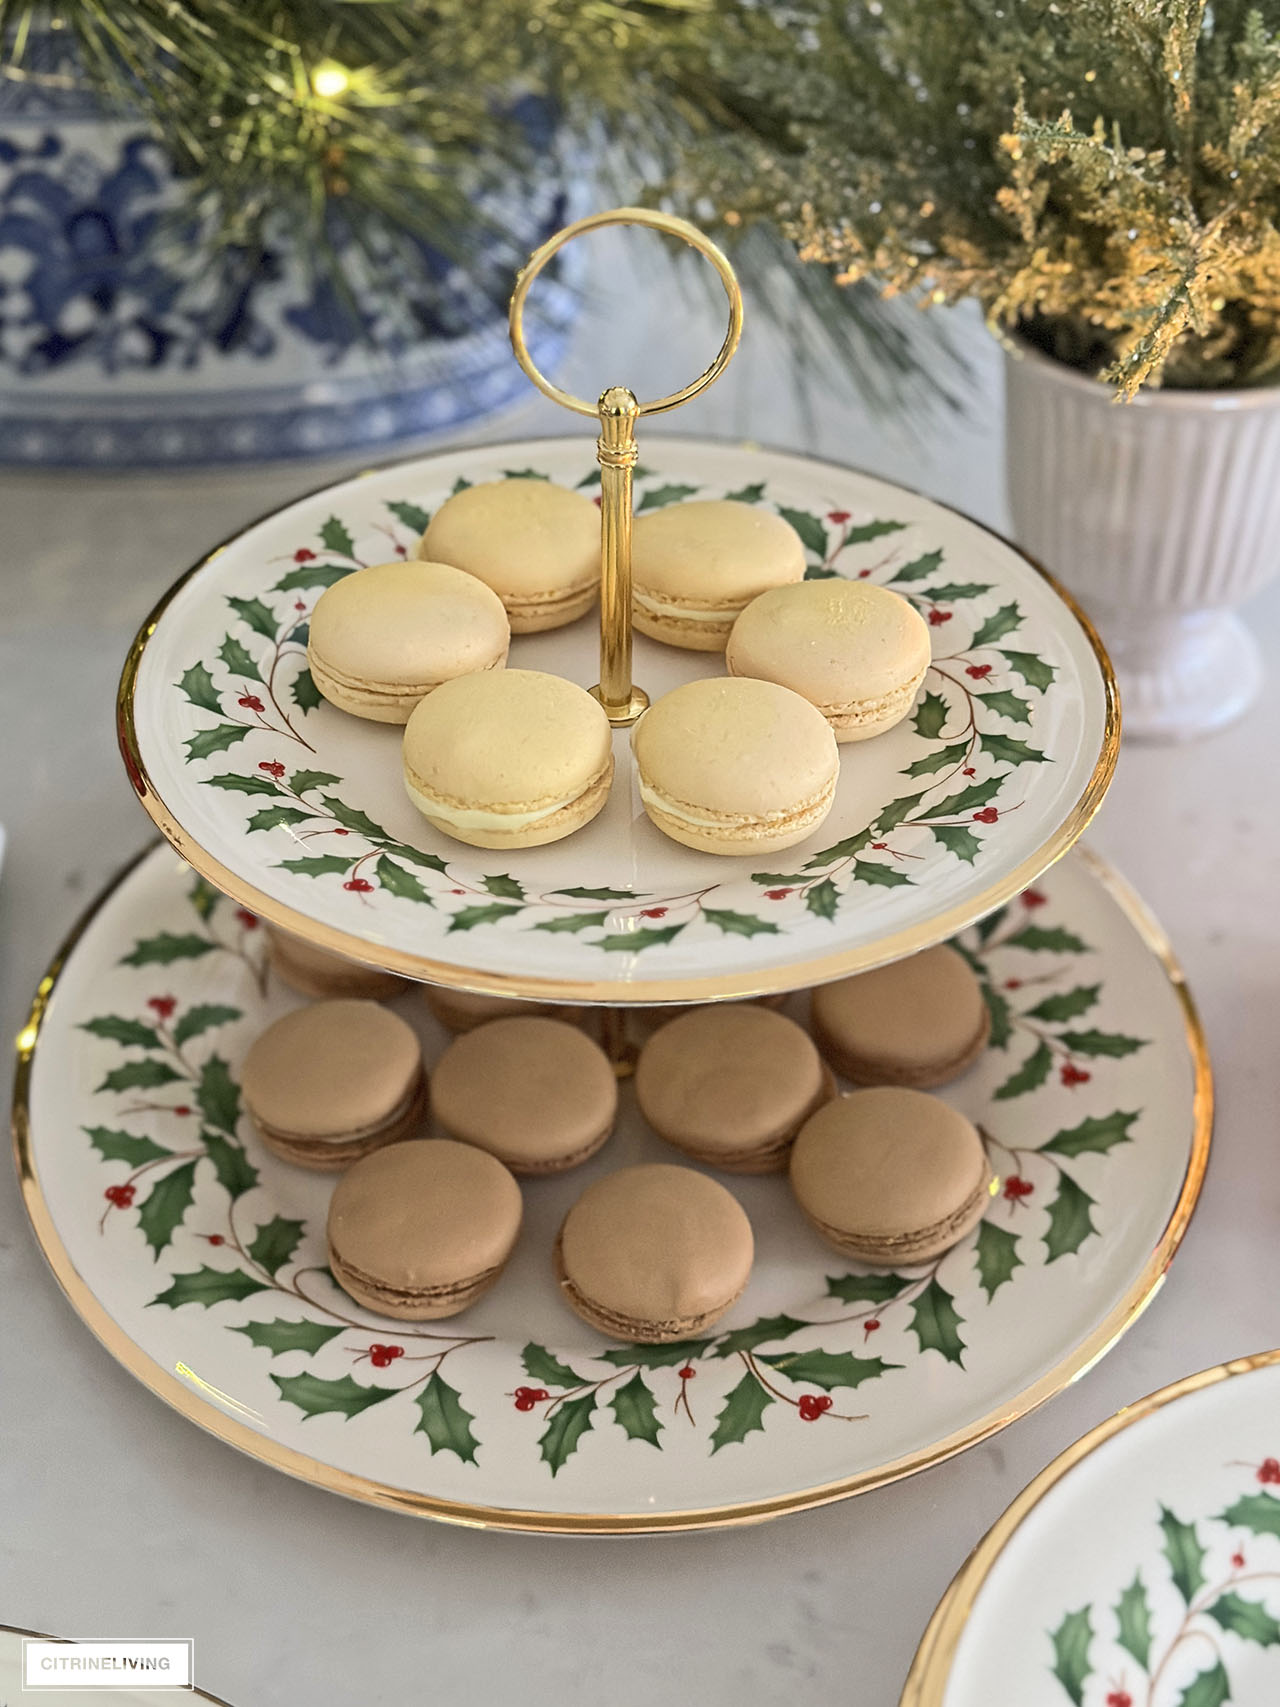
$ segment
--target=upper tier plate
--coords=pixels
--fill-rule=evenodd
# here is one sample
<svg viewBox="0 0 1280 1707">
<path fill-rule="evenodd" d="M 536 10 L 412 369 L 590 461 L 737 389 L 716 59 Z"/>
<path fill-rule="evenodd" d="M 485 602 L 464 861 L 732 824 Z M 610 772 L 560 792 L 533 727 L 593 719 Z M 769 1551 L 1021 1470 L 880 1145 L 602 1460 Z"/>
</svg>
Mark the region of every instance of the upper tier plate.
<svg viewBox="0 0 1280 1707">
<path fill-rule="evenodd" d="M 1050 581 L 1006 542 L 956 513 L 890 484 L 802 456 L 666 437 L 650 442 L 636 495 L 640 512 L 689 496 L 730 496 L 777 507 L 804 536 L 812 574 L 872 578 L 913 598 L 932 623 L 936 658 L 913 716 L 885 737 L 845 748 L 836 805 L 811 841 L 764 862 L 696 853 L 667 840 L 642 814 L 625 730 L 615 736 L 618 770 L 608 807 L 586 830 L 545 848 L 499 853 L 473 849 L 436 833 L 409 803 L 401 782 L 398 729 L 352 718 L 322 702 L 305 667 L 306 621 L 320 590 L 356 567 L 410 552 L 429 514 L 455 487 L 515 472 L 590 489 L 597 480 L 590 439 L 577 436 L 474 449 L 402 463 L 305 498 L 241 533 L 181 579 L 140 629 L 121 679 L 118 730 L 132 781 L 153 819 L 190 863 L 226 893 L 315 944 L 428 981 L 517 995 L 646 1003 L 761 993 L 822 981 L 895 959 L 944 938 L 1013 896 L 1076 840 L 1102 799 L 1114 769 L 1120 732 L 1113 677 L 1094 633 Z M 510 664 L 553 671 L 589 687 L 597 678 L 598 625 L 589 617 L 561 631 L 515 640 Z M 718 657 L 680 651 L 636 636 L 635 679 L 653 696 L 724 666 Z"/>
</svg>

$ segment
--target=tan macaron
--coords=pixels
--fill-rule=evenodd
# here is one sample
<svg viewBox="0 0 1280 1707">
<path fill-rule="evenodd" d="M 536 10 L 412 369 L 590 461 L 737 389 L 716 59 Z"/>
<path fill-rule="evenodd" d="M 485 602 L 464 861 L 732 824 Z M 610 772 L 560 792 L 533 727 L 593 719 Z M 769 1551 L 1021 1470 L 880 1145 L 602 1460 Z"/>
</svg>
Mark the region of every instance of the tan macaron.
<svg viewBox="0 0 1280 1707">
<path fill-rule="evenodd" d="M 679 503 L 638 516 L 633 529 L 633 623 L 640 632 L 673 645 L 697 651 L 723 651 L 734 621 L 748 603 L 767 589 L 802 580 L 805 572 L 804 545 L 793 527 L 775 512 L 729 498 Z"/>
<path fill-rule="evenodd" d="M 703 1174 L 678 1166 L 653 1164 L 621 1169 L 595 1182 L 578 1199 L 564 1221 L 555 1248 L 555 1270 L 565 1302 L 588 1324 L 612 1337 L 643 1343 L 670 1343 L 697 1336 L 716 1323 L 747 1286 L 754 1254 L 752 1231 L 745 1212 L 726 1189 Z"/>
<path fill-rule="evenodd" d="M 336 1282 L 358 1303 L 385 1316 L 412 1321 L 449 1317 L 466 1308 L 494 1284 L 517 1242 L 522 1216 L 521 1191 L 509 1171 L 483 1151 L 447 1140 L 426 1140 L 387 1147 L 353 1166 L 339 1182 L 331 1200 L 327 1225 L 329 1263 Z"/>
<path fill-rule="evenodd" d="M 267 924 L 266 931 L 269 964 L 279 978 L 297 992 L 313 998 L 340 997 L 364 998 L 377 1001 L 392 999 L 410 988 L 409 981 L 314 947 L 298 938 Z"/>
<path fill-rule="evenodd" d="M 918 1265 L 941 1255 L 978 1224 L 992 1196 L 993 1176 L 977 1129 L 950 1105 L 924 1092 L 893 1086 L 852 1091 L 821 1108 L 803 1127 L 791 1152 L 790 1181 L 799 1206 L 823 1238 L 844 1255 L 878 1266 Z"/>
<path fill-rule="evenodd" d="M 410 1137 L 422 1122 L 427 1107 L 427 1085 L 418 1038 L 403 1019 L 373 1001 L 342 999 L 318 1002 L 295 1010 L 270 1025 L 247 1051 L 241 1074 L 241 1086 L 247 1108 L 267 1148 L 286 1160 L 323 1171 L 338 1171 L 385 1145 Z"/>
<path fill-rule="evenodd" d="M 745 679 L 701 678 L 677 688 L 654 703 L 636 725 L 632 738 L 642 804 L 651 821 L 673 840 L 712 853 L 760 855 L 791 847 L 818 830 L 833 805 L 839 773 L 839 753 L 831 728 L 819 712 L 798 694 L 774 683 Z"/>
<path fill-rule="evenodd" d="M 449 498 L 433 516 L 418 545 L 418 556 L 451 564 L 479 578 L 497 593 L 507 610 L 512 633 L 523 634 L 561 627 L 586 613 L 597 599 L 601 568 L 601 514 L 590 499 L 544 479 L 510 478 L 468 487 Z"/>
<path fill-rule="evenodd" d="M 811 1025 L 820 1050 L 835 1070 L 856 1084 L 930 1088 L 961 1075 L 982 1054 L 990 1032 L 989 1014 L 978 978 L 962 955 L 949 945 L 940 945 L 879 969 L 815 988 L 811 997 Z"/>
<path fill-rule="evenodd" d="M 498 1018 L 537 1016 L 562 1019 L 572 1024 L 580 1024 L 593 1010 L 586 1007 L 562 1005 L 480 994 L 439 986 L 422 986 L 422 997 L 435 1019 L 452 1033 L 464 1033 Z"/>
<path fill-rule="evenodd" d="M 636 1064 L 635 1089 L 640 1109 L 657 1134 L 695 1160 L 732 1172 L 765 1173 L 784 1170 L 795 1134 L 808 1117 L 835 1094 L 834 1082 L 807 1033 L 785 1015 L 748 1003 L 702 1007 L 672 1020 L 647 1041 Z"/>
<path fill-rule="evenodd" d="M 862 741 L 887 731 L 908 715 L 931 662 L 929 627 L 912 604 L 892 590 L 866 582 L 824 578 L 775 589 L 752 601 L 735 621 L 726 650 L 726 665 L 731 675 L 766 679 L 787 686 L 814 704 L 830 722 L 838 742 Z"/>
<path fill-rule="evenodd" d="M 311 618 L 307 650 L 308 665 L 318 690 L 339 709 L 375 721 L 404 724 L 421 699 L 446 680 L 476 671 L 501 670 L 508 654 L 510 630 L 500 598 L 480 580 L 442 562 L 399 561 L 365 568 L 335 583 L 320 596 Z"/>
<path fill-rule="evenodd" d="M 534 1017 L 499 1018 L 455 1038 L 436 1064 L 432 1077 L 432 1103 L 437 1122 L 448 1135 L 494 1154 L 517 1175 L 555 1174 L 577 1165 L 598 1151 L 613 1131 L 618 1105 L 617 1080 L 606 1053 L 580 1030 L 563 1020 Z"/>
<path fill-rule="evenodd" d="M 612 732 L 604 710 L 584 689 L 558 676 L 523 669 L 460 677 L 442 686 L 419 705 L 406 727 L 403 748 L 404 781 L 412 802 L 436 828 L 457 840 L 474 846 L 502 849 L 543 845 L 571 834 L 595 817 L 606 803 L 613 773 Z"/>
</svg>

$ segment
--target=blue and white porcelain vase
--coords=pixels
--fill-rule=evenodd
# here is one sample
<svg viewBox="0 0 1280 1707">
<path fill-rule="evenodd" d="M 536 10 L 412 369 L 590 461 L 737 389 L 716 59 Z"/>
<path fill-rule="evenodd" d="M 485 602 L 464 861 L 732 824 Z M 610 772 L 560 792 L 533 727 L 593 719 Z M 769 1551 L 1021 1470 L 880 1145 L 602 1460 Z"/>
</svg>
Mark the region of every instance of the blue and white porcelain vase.
<svg viewBox="0 0 1280 1707">
<path fill-rule="evenodd" d="M 505 230 L 462 265 L 421 243 L 388 244 L 376 290 L 351 300 L 305 265 L 304 258 L 282 241 L 228 288 L 211 288 L 206 258 L 182 226 L 180 187 L 163 149 L 131 115 L 107 113 L 87 89 L 0 78 L 0 464 L 86 466 L 226 463 L 335 454 L 458 429 L 503 408 L 528 390 L 507 344 L 505 299 L 518 261 L 571 216 L 564 177 L 556 166 L 540 181 L 520 185 L 488 210 Z M 577 307 L 574 280 L 553 270 L 527 325 L 535 359 L 544 371 L 555 369 Z M 528 100 L 518 114 L 544 158 L 554 161 L 552 126 L 543 108 Z M 60 39 L 48 35 L 38 45 L 38 69 L 68 71 Z"/>
</svg>

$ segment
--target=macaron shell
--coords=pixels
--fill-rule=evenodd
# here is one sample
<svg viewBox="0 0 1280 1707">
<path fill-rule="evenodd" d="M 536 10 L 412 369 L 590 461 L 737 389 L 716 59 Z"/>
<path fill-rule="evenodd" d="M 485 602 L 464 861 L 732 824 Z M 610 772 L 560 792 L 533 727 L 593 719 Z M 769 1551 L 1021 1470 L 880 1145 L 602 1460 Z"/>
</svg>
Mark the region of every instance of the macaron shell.
<svg viewBox="0 0 1280 1707">
<path fill-rule="evenodd" d="M 964 1072 L 982 1053 L 989 1037 L 990 1019 L 979 981 L 963 957 L 950 945 L 940 945 L 882 968 L 816 988 L 811 995 L 811 1027 L 819 1047 L 834 1069 L 855 1083 L 900 1085 L 924 1089 L 944 1083 Z"/>
<path fill-rule="evenodd" d="M 342 1139 L 369 1133 L 400 1114 L 423 1073 L 418 1037 L 402 1018 L 370 1000 L 341 999 L 314 1003 L 283 1016 L 259 1036 L 246 1055 L 241 1074 L 241 1089 L 254 1120 L 277 1131 L 301 1139 Z"/>
<path fill-rule="evenodd" d="M 409 981 L 395 975 L 364 966 L 315 947 L 270 925 L 265 925 L 269 963 L 274 973 L 295 991 L 313 998 L 340 997 L 363 998 L 377 1001 L 393 999 L 410 987 Z"/>
<path fill-rule="evenodd" d="M 519 999 L 494 996 L 433 986 L 421 986 L 421 993 L 434 1018 L 452 1032 L 459 1034 L 468 1032 L 494 1019 L 537 1015 L 541 1017 L 558 1018 L 572 1024 L 581 1024 L 593 1010 L 585 1007 L 541 1003 Z"/>
<path fill-rule="evenodd" d="M 441 1128 L 452 1138 L 476 1145 L 494 1155 L 517 1174 L 555 1173 L 580 1163 L 599 1150 L 613 1130 L 618 1108 L 617 1080 L 609 1059 L 598 1045 L 566 1021 L 530 1016 L 496 1019 L 455 1039 L 435 1066 L 432 1083 L 434 1112 Z"/>
<path fill-rule="evenodd" d="M 273 1128 L 259 1116 L 254 1123 L 264 1147 L 285 1161 L 320 1172 L 339 1173 L 385 1146 L 420 1137 L 430 1103 L 425 1069 L 418 1076 L 395 1111 L 385 1119 L 361 1131 L 342 1137 L 319 1137 Z"/>
</svg>

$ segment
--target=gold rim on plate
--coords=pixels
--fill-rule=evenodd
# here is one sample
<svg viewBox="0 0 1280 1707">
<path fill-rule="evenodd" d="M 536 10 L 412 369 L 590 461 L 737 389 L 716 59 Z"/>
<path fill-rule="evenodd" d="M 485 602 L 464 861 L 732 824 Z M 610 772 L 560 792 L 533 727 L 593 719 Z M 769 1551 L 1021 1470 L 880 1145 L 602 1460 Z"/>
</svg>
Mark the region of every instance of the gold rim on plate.
<svg viewBox="0 0 1280 1707">
<path fill-rule="evenodd" d="M 1019 556 L 1045 581 L 1085 633 L 1102 677 L 1106 708 L 1102 744 L 1090 778 L 1075 805 L 1039 849 L 982 895 L 878 941 L 771 968 L 686 978 L 633 980 L 533 977 L 468 968 L 373 942 L 320 922 L 272 898 L 208 853 L 183 827 L 158 792 L 140 754 L 134 708 L 137 679 L 145 651 L 168 607 L 192 578 L 248 532 L 289 506 L 277 506 L 238 530 L 178 578 L 152 609 L 129 647 L 117 694 L 117 737 L 130 782 L 151 819 L 186 862 L 223 893 L 281 929 L 316 947 L 408 978 L 480 994 L 581 1003 L 643 1005 L 757 997 L 818 984 L 874 968 L 944 941 L 1005 903 L 1037 879 L 1077 842 L 1102 803 L 1117 764 L 1121 732 L 1119 694 L 1112 665 L 1095 627 L 1070 592 L 1051 573 L 1004 536 L 951 506 L 927 499 L 988 534 Z M 873 480 L 865 472 L 826 458 L 804 457 L 804 461 Z M 476 447 L 478 452 L 527 449 L 539 440 L 526 439 Z M 330 489 L 331 481 L 291 502 L 297 503 Z M 881 482 L 916 497 L 925 496 L 897 482 Z M 797 453 L 756 446 L 771 454 L 796 457 Z M 563 435 L 544 441 L 565 444 Z M 388 462 L 369 474 L 398 465 Z"/>
<path fill-rule="evenodd" d="M 324 1464 L 270 1438 L 224 1411 L 159 1364 L 125 1334 L 76 1269 L 55 1228 L 41 1188 L 33 1149 L 29 1103 L 34 1060 L 44 1016 L 65 964 L 97 914 L 133 870 L 153 849 L 149 847 L 110 883 L 75 924 L 38 985 L 27 1024 L 18 1035 L 12 1130 L 23 1199 L 38 1243 L 73 1308 L 112 1355 L 144 1385 L 188 1419 L 252 1457 L 301 1480 L 379 1506 L 474 1528 L 592 1535 L 665 1532 L 743 1525 L 837 1501 L 922 1471 L 978 1443 L 1029 1413 L 1087 1372 L 1118 1341 L 1155 1296 L 1188 1225 L 1200 1193 L 1210 1151 L 1214 1100 L 1212 1073 L 1203 1029 L 1181 968 L 1161 927 L 1126 883 L 1087 848 L 1079 855 L 1165 970 L 1181 1007 L 1194 1076 L 1192 1145 L 1179 1196 L 1154 1251 L 1126 1295 L 1065 1359 L 1016 1397 L 930 1447 L 844 1479 L 767 1499 L 665 1513 L 637 1512 L 616 1515 L 494 1508 L 411 1492 Z"/>
<path fill-rule="evenodd" d="M 79 1639 L 57 1636 L 16 1626 L 0 1623 L 0 1634 L 15 1635 L 24 1638 L 72 1645 Z M 189 1686 L 181 1685 L 169 1686 L 165 1691 L 168 1695 L 183 1693 L 193 1699 L 209 1703 L 211 1707 L 230 1707 L 221 1697 L 216 1697 L 193 1683 Z M 68 1687 L 67 1692 L 83 1693 L 73 1685 Z M 151 1690 L 155 1686 L 145 1686 Z"/>
<path fill-rule="evenodd" d="M 981 1591 L 1006 1546 L 1042 1499 L 1074 1468 L 1119 1433 L 1155 1414 L 1168 1404 L 1232 1378 L 1280 1362 L 1280 1348 L 1234 1359 L 1182 1378 L 1121 1409 L 1088 1432 L 1053 1460 L 1012 1502 L 970 1554 L 943 1595 L 918 1646 L 898 1707 L 942 1707 L 960 1637 Z"/>
</svg>

